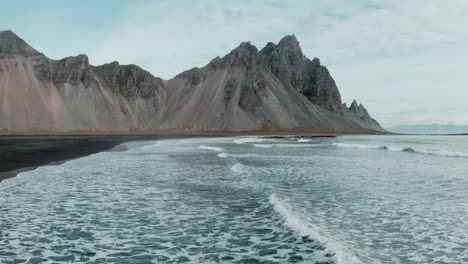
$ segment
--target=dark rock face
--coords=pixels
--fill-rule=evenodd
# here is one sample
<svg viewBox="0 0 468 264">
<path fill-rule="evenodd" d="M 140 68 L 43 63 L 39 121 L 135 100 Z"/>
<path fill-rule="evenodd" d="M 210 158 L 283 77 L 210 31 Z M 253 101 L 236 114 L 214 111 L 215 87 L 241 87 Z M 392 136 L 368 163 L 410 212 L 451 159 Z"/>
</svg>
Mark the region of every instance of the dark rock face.
<svg viewBox="0 0 468 264">
<path fill-rule="evenodd" d="M 112 87 L 122 95 L 129 98 L 132 97 L 141 97 L 145 99 L 151 98 L 157 94 L 159 89 L 163 87 L 162 79 L 155 77 L 148 72 L 135 65 L 121 65 L 117 62 L 111 62 L 113 63 L 105 64 L 100 66 L 92 67 L 92 71 L 104 82 L 106 86 Z"/>
<path fill-rule="evenodd" d="M 89 87 L 91 79 L 91 73 L 90 69 L 89 60 L 87 56 L 82 54 L 74 57 L 68 57 L 52 63 L 52 67 L 51 78 L 54 84 L 59 87 L 67 83 L 74 86 L 78 85 L 82 83 L 87 87 Z"/>
<path fill-rule="evenodd" d="M 241 109 L 251 113 L 255 113 L 257 107 L 261 105 L 261 101 L 260 97 L 265 89 L 265 83 L 263 75 L 260 69 L 262 67 L 261 62 L 261 57 L 259 56 L 258 49 L 249 42 L 240 43 L 240 46 L 221 59 L 223 67 L 233 67 L 241 70 L 243 74 L 240 84 L 240 96 L 238 104 Z"/>
<path fill-rule="evenodd" d="M 34 49 L 23 40 L 10 30 L 0 31 L 0 56 L 19 55 L 27 57 L 31 56 L 40 55 L 40 53 Z"/>
<path fill-rule="evenodd" d="M 205 79 L 205 77 L 202 73 L 199 68 L 196 67 L 189 70 L 183 72 L 177 75 L 176 78 L 182 78 L 187 79 L 190 81 L 191 85 L 197 85 Z"/>
<path fill-rule="evenodd" d="M 334 81 L 326 67 L 321 66 L 319 59 L 310 60 L 304 56 L 295 35 L 285 37 L 276 45 L 270 42 L 267 46 L 260 51 L 262 57 L 265 64 L 271 71 L 286 87 L 294 89 L 300 92 L 313 103 L 333 112 L 341 113 L 341 97 L 338 89 Z"/>
</svg>

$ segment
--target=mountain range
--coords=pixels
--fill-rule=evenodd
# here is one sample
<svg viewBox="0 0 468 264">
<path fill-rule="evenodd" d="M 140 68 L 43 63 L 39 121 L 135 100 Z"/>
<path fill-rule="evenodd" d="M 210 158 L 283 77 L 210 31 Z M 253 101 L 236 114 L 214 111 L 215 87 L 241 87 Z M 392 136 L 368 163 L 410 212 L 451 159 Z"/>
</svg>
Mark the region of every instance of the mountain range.
<svg viewBox="0 0 468 264">
<path fill-rule="evenodd" d="M 376 133 L 386 131 L 369 114 L 363 105 L 353 101 L 349 107 L 342 103 L 340 93 L 327 68 L 321 64 L 319 58 L 309 59 L 302 53 L 299 42 L 294 35 L 286 36 L 276 44 L 269 42 L 261 51 L 249 42 L 244 42 L 223 57 L 216 57 L 203 67 L 187 70 L 168 80 L 164 80 L 135 65 L 121 65 L 117 62 L 96 66 L 91 65 L 86 54 L 54 60 L 33 48 L 10 30 L 0 31 L 0 129 L 19 132 L 30 131 L 233 131 L 277 131 L 355 133 Z"/>
</svg>

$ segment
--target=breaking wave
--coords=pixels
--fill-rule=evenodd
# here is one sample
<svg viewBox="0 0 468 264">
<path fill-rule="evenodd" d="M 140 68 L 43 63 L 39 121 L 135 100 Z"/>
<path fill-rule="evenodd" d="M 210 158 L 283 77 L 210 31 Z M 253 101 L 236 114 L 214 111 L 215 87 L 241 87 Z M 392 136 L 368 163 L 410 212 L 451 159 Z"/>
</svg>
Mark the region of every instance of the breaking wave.
<svg viewBox="0 0 468 264">
<path fill-rule="evenodd" d="M 241 163 L 237 163 L 233 165 L 232 165 L 230 169 L 232 172 L 240 174 L 247 173 L 249 172 L 247 166 Z"/>
<path fill-rule="evenodd" d="M 223 153 L 219 153 L 217 156 L 221 158 L 226 158 L 230 156 L 229 154 L 222 152 Z"/>
<path fill-rule="evenodd" d="M 233 143 L 239 144 L 252 143 L 256 143 L 268 141 L 267 139 L 263 138 L 251 137 L 247 137 L 249 138 L 242 138 L 234 140 Z"/>
<path fill-rule="evenodd" d="M 223 152 L 221 154 L 220 152 L 217 156 L 221 158 L 236 157 L 240 158 L 247 157 L 266 157 L 263 155 L 255 154 L 251 153 L 241 154 L 230 154 Z"/>
<path fill-rule="evenodd" d="M 274 146 L 275 145 L 269 144 L 253 144 L 254 147 L 263 148 L 270 148 Z"/>
<path fill-rule="evenodd" d="M 402 148 L 396 147 L 381 146 L 373 145 L 356 144 L 344 143 L 335 142 L 333 145 L 339 147 L 349 148 L 372 149 L 384 150 L 389 151 L 393 151 L 409 153 L 432 155 L 444 157 L 468 157 L 468 153 L 464 152 L 455 151 L 439 150 L 417 150 L 413 148 L 409 147 Z"/>
<path fill-rule="evenodd" d="M 296 232 L 302 236 L 308 236 L 318 241 L 332 251 L 332 254 L 335 254 L 335 261 L 339 264 L 358 264 L 362 263 L 352 252 L 348 250 L 340 243 L 324 235 L 320 230 L 320 228 L 304 220 L 301 215 L 293 211 L 290 205 L 286 202 L 280 199 L 275 193 L 269 196 L 269 201 L 276 213 L 278 213 L 283 219 L 286 226 Z"/>
<path fill-rule="evenodd" d="M 199 145 L 199 149 L 209 150 L 214 151 L 221 152 L 225 150 L 223 148 L 210 146 L 201 145 L 200 147 Z"/>
</svg>

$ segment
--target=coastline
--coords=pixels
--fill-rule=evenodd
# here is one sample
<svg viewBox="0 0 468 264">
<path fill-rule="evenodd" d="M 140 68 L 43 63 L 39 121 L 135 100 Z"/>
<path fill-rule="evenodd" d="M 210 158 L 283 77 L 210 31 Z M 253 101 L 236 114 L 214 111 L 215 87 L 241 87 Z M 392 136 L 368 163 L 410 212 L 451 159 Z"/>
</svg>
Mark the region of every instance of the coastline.
<svg viewBox="0 0 468 264">
<path fill-rule="evenodd" d="M 63 163 L 65 161 L 109 150 L 125 142 L 141 140 L 151 140 L 177 138 L 198 137 L 215 137 L 259 135 L 267 136 L 298 135 L 317 137 L 332 137 L 340 135 L 379 135 L 384 133 L 373 131 L 336 131 L 332 133 L 323 130 L 297 131 L 289 131 L 285 130 L 279 131 L 89 131 L 76 131 L 58 132 L 42 131 L 20 132 L 13 132 L 5 130 L 0 130 L 0 182 L 8 178 L 14 177 L 18 174 L 25 171 L 33 170 L 40 166 Z"/>
<path fill-rule="evenodd" d="M 193 135 L 171 134 L 166 135 L 0 135 L 0 182 L 6 179 L 14 177 L 22 172 L 36 169 L 38 167 L 48 165 L 57 165 L 70 160 L 104 151 L 107 151 L 125 142 L 143 140 L 151 140 L 175 138 L 194 137 Z"/>
</svg>

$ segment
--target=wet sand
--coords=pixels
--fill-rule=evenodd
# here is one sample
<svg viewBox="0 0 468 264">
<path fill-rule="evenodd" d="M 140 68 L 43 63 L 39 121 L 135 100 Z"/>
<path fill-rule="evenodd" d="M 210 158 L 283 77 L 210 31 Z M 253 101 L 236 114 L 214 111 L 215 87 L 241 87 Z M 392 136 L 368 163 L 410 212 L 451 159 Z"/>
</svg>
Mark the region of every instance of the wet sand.
<svg viewBox="0 0 468 264">
<path fill-rule="evenodd" d="M 23 135 L 0 136 L 0 182 L 5 179 L 13 177 L 21 172 L 31 170 L 43 165 L 58 164 L 62 163 L 68 160 L 112 149 L 118 145 L 128 141 L 143 140 L 150 140 L 174 138 L 193 137 L 197 135 L 184 135 L 180 134 L 170 135 L 82 135 L 53 135 L 45 136 L 31 135 L 27 136 Z"/>
</svg>

